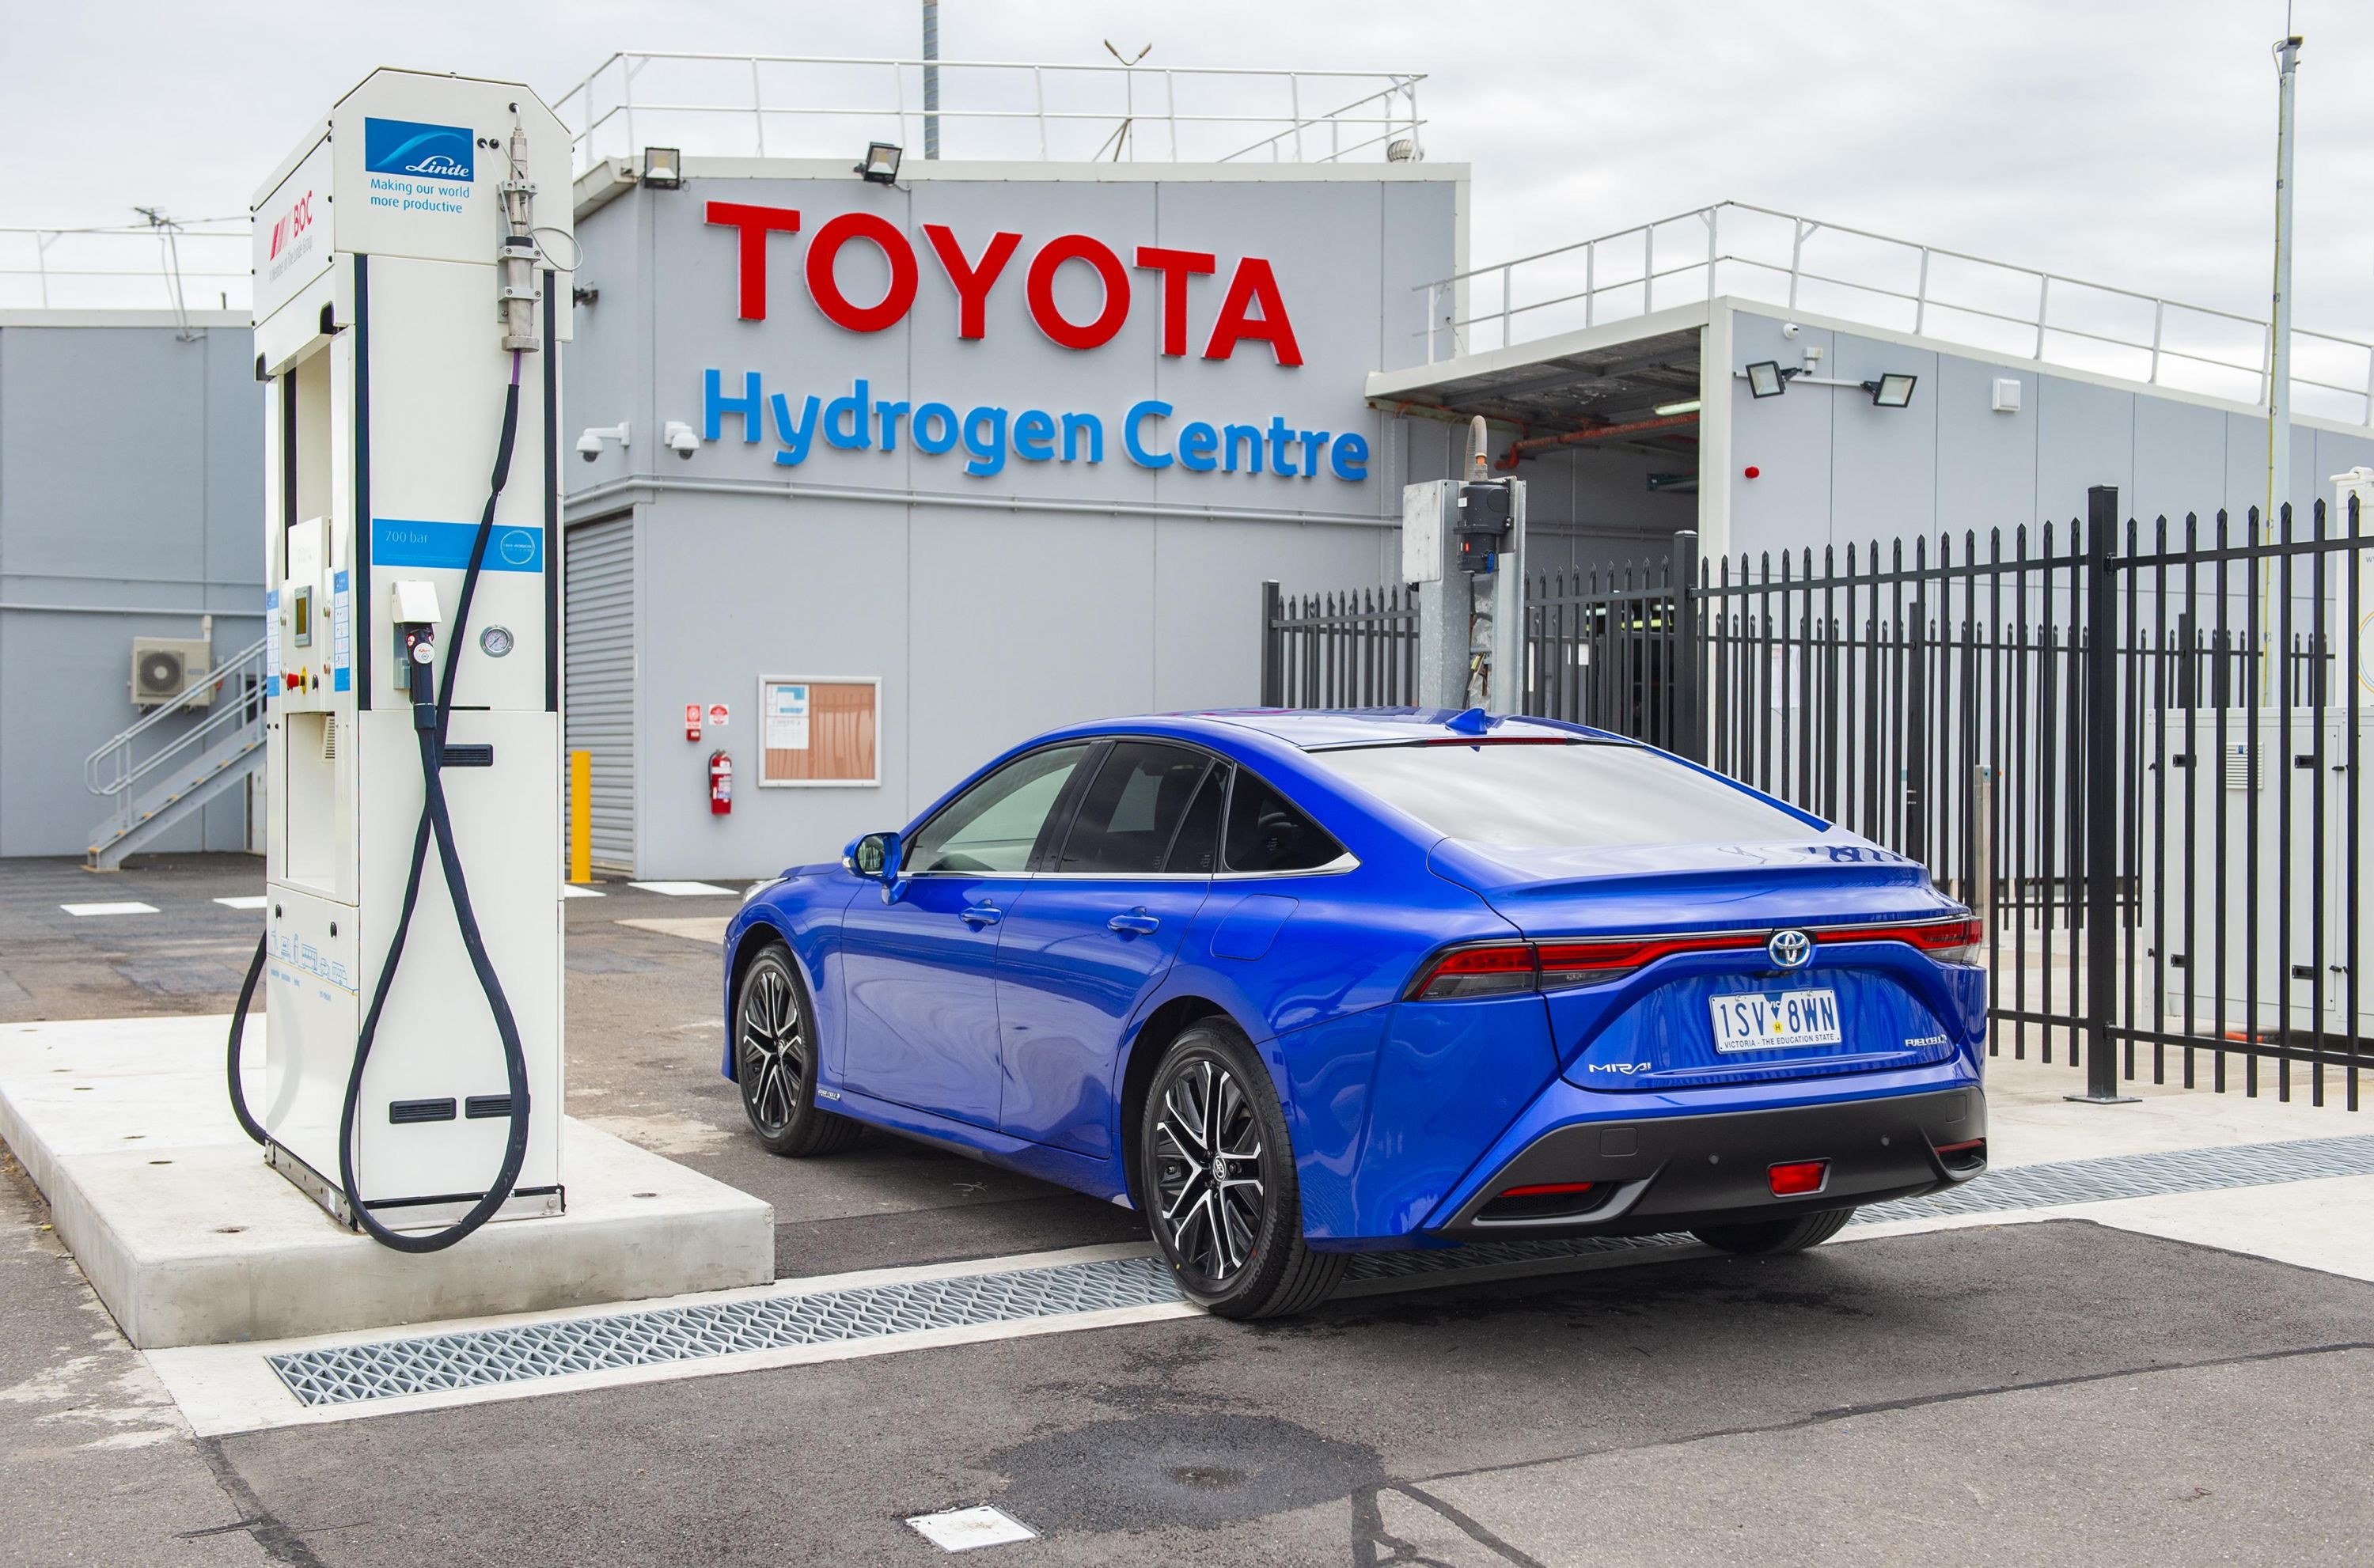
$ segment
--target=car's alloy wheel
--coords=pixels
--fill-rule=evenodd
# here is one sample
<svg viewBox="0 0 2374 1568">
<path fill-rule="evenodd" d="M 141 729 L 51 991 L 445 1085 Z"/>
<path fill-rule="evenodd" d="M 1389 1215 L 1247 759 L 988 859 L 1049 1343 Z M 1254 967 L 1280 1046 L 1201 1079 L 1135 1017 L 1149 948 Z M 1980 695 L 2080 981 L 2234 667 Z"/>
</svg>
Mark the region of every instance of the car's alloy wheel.
<svg viewBox="0 0 2374 1568">
<path fill-rule="evenodd" d="M 858 1124 L 818 1109 L 814 1103 L 812 1033 L 805 989 L 784 949 L 772 945 L 753 958 L 745 973 L 735 1011 L 735 1070 L 746 1117 L 761 1141 L 777 1154 L 805 1155 L 830 1153 L 853 1141 L 860 1130 Z"/>
<path fill-rule="evenodd" d="M 1266 1213 L 1261 1129 L 1244 1089 L 1229 1069 L 1207 1057 L 1192 1061 L 1169 1082 L 1154 1125 L 1158 1223 L 1164 1226 L 1169 1253 L 1200 1287 L 1216 1291 L 1253 1260 Z"/>
<path fill-rule="evenodd" d="M 1191 1026 L 1171 1043 L 1152 1078 L 1139 1128 L 1137 1191 L 1160 1249 L 1187 1297 L 1218 1316 L 1249 1319 L 1303 1311 L 1325 1298 L 1344 1272 L 1345 1254 L 1313 1252 L 1304 1244 L 1300 1199 L 1286 1119 L 1266 1069 L 1243 1035 L 1224 1019 L 1211 1019 Z"/>
</svg>

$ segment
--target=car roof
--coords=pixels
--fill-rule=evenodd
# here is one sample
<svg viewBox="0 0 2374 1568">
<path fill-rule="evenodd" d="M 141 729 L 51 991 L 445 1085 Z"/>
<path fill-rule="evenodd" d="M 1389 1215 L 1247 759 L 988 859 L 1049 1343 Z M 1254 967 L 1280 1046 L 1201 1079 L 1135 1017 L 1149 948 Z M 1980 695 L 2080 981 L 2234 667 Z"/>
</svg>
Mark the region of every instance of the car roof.
<svg viewBox="0 0 2374 1568">
<path fill-rule="evenodd" d="M 1583 739 L 1621 742 L 1623 737 L 1580 725 L 1531 718 L 1487 715 L 1480 709 L 1369 708 L 1322 709 L 1244 708 L 1206 710 L 1166 716 L 1173 720 L 1199 720 L 1254 731 L 1303 750 L 1452 740 L 1464 736 L 1477 739 L 1548 741 Z"/>
</svg>

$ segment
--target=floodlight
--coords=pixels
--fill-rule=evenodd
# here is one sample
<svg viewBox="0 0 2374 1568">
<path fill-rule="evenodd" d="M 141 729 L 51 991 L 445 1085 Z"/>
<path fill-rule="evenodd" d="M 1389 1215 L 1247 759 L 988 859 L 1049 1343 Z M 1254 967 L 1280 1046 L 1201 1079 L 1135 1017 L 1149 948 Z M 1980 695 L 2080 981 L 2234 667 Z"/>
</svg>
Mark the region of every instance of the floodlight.
<svg viewBox="0 0 2374 1568">
<path fill-rule="evenodd" d="M 1863 390 L 1870 393 L 1875 406 L 1884 408 L 1901 408 L 1909 405 L 1917 379 L 1913 374 L 1886 373 L 1875 380 L 1867 380 L 1860 383 Z"/>
<path fill-rule="evenodd" d="M 1788 379 L 1777 360 L 1748 363 L 1745 368 L 1752 396 L 1758 399 L 1778 396 L 1785 392 Z"/>
<path fill-rule="evenodd" d="M 855 169 L 867 181 L 887 184 L 895 183 L 902 155 L 902 148 L 898 145 L 870 142 L 864 158 Z"/>
<path fill-rule="evenodd" d="M 646 187 L 664 190 L 678 188 L 682 182 L 682 167 L 680 148 L 653 146 L 643 148 L 641 183 Z"/>
</svg>

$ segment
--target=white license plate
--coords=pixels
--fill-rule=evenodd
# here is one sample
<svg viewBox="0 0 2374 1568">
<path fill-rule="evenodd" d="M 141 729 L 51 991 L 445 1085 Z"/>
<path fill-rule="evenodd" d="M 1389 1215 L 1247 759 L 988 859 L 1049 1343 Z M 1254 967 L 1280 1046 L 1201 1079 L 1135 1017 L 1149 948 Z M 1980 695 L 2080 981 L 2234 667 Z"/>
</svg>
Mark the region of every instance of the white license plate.
<svg viewBox="0 0 2374 1568">
<path fill-rule="evenodd" d="M 1836 991 L 1825 989 L 1769 993 L 1745 993 L 1711 997 L 1710 1003 L 1715 1048 L 1723 1053 L 1842 1043 Z"/>
</svg>

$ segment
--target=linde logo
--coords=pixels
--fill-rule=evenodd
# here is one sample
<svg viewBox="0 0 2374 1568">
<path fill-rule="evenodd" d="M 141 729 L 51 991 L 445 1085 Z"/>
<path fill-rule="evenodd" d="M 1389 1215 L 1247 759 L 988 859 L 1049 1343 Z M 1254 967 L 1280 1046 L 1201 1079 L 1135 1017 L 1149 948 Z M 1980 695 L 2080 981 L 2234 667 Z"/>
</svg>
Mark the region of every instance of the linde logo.
<svg viewBox="0 0 2374 1568">
<path fill-rule="evenodd" d="M 1129 264 L 1105 241 L 1075 232 L 1045 240 L 1019 270 L 1027 312 L 1041 334 L 1062 348 L 1086 352 L 1109 345 L 1125 327 L 1140 288 L 1155 298 L 1161 356 L 1228 361 L 1247 344 L 1266 346 L 1269 366 L 1294 369 L 1304 363 L 1288 309 L 1269 260 L 1252 255 L 1233 259 L 1208 318 L 1193 309 L 1192 280 L 1223 273 L 1218 254 L 1159 246 L 1136 246 Z M 1007 463 L 1099 464 L 1106 460 L 1106 421 L 1094 413 L 876 398 L 863 378 L 837 395 L 767 392 L 758 370 L 744 370 L 736 396 L 725 371 L 703 370 L 703 439 L 721 440 L 727 417 L 738 418 L 745 444 L 774 438 L 773 463 L 795 467 L 823 449 L 896 452 L 903 443 L 930 457 L 962 450 L 964 472 L 976 478 L 998 474 Z M 1310 428 L 1272 412 L 1241 423 L 1175 418 L 1173 404 L 1149 397 L 1134 403 L 1114 422 L 1118 452 L 1139 468 L 1310 479 L 1324 474 L 1349 484 L 1366 481 L 1369 450 L 1364 435 Z M 880 333 L 905 320 L 914 306 L 925 270 L 917 247 L 904 231 L 877 215 L 857 211 L 827 218 L 809 238 L 800 264 L 809 299 L 829 322 L 852 333 Z M 971 253 L 946 225 L 926 224 L 919 228 L 937 275 L 955 297 L 958 339 L 987 337 L 988 301 L 1025 245 L 1022 234 L 997 230 Z M 770 237 L 802 233 L 799 209 L 711 201 L 705 221 L 736 232 L 738 314 L 745 322 L 769 319 Z M 843 292 L 835 268 L 851 244 L 872 247 L 888 278 L 880 299 L 861 304 Z M 1101 291 L 1095 313 L 1066 314 L 1056 295 L 1056 277 L 1067 264 L 1094 274 Z"/>
<path fill-rule="evenodd" d="M 1133 305 L 1133 270 L 1158 277 L 1164 356 L 1187 357 L 1190 341 L 1189 282 L 1194 276 L 1217 275 L 1216 254 L 1156 246 L 1136 247 L 1132 269 L 1109 245 L 1090 236 L 1066 233 L 1042 244 L 1025 269 L 1024 292 L 1031 320 L 1050 340 L 1068 349 L 1089 350 L 1110 342 L 1125 325 Z M 903 230 L 876 214 L 857 212 L 829 217 L 817 228 L 806 248 L 803 268 L 809 296 L 827 319 L 852 333 L 879 333 L 905 319 L 917 296 L 921 269 L 915 248 Z M 1226 360 L 1247 340 L 1269 345 L 1276 365 L 1299 368 L 1303 359 L 1271 264 L 1261 257 L 1237 258 L 1221 303 L 1202 343 L 1201 357 Z M 958 337 L 984 338 L 987 299 L 1024 241 L 1020 233 L 998 231 L 970 258 L 949 227 L 926 223 L 921 230 L 943 276 L 958 301 Z M 770 234 L 798 234 L 802 214 L 796 209 L 711 201 L 706 207 L 706 222 L 738 231 L 738 314 L 744 321 L 768 319 Z M 883 298 L 868 306 L 851 301 L 840 287 L 835 270 L 840 251 L 854 240 L 875 246 L 887 264 L 889 282 Z M 1097 273 L 1102 287 L 1102 306 L 1092 319 L 1077 322 L 1064 315 L 1054 297 L 1054 277 L 1066 263 L 1080 263 Z"/>
<path fill-rule="evenodd" d="M 474 181 L 475 133 L 465 127 L 366 117 L 364 123 L 364 166 L 367 173 L 405 175 L 458 182 Z"/>
</svg>

